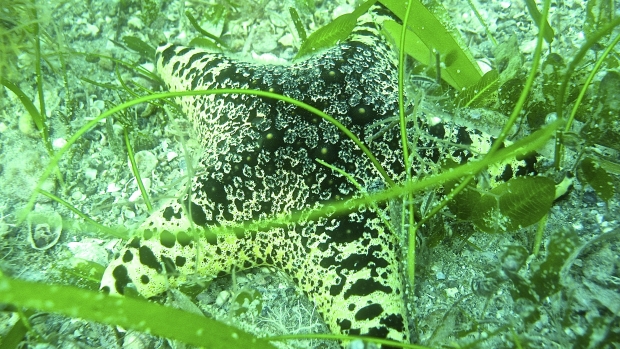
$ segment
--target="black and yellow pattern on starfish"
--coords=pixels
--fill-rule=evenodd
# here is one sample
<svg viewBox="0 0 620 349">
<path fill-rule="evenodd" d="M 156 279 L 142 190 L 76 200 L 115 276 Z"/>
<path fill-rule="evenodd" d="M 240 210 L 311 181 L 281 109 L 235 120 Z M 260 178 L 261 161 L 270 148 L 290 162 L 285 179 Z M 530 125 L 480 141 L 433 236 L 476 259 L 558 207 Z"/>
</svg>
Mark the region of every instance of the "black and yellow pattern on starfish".
<svg viewBox="0 0 620 349">
<path fill-rule="evenodd" d="M 134 287 L 142 296 L 151 297 L 200 277 L 209 278 L 263 265 L 273 266 L 285 272 L 314 303 L 331 330 L 336 333 L 384 338 L 403 343 L 410 342 L 410 316 L 407 309 L 406 250 L 409 246 L 400 201 L 391 201 L 383 204 L 363 205 L 346 213 L 331 209 L 335 204 L 350 202 L 407 179 L 399 128 L 394 121 L 398 113 L 397 56 L 379 30 L 389 16 L 383 7 L 375 7 L 359 18 L 355 28 L 347 40 L 301 61 L 285 65 L 271 65 L 252 63 L 196 48 L 167 44 L 157 48 L 157 71 L 171 91 L 234 89 L 271 91 L 318 108 L 348 129 L 374 154 L 374 163 L 354 141 L 330 122 L 298 106 L 282 101 L 238 93 L 216 94 L 176 98 L 177 102 L 190 120 L 199 139 L 202 151 L 190 189 L 175 200 L 167 203 L 142 224 L 135 236 L 108 267 L 101 283 L 103 290 L 122 295 L 127 287 Z M 461 164 L 476 154 L 485 152 L 492 142 L 477 130 L 421 119 L 415 125 L 420 132 L 407 141 L 417 146 L 411 173 L 421 176 L 437 172 L 440 155 Z M 256 222 L 280 216 L 281 221 L 266 228 Z M 319 210 L 327 213 L 316 219 L 312 213 Z M 213 234 L 228 227 L 232 234 Z"/>
<path fill-rule="evenodd" d="M 316 220 L 299 219 L 267 230 L 249 226 L 233 235 L 207 235 L 194 240 L 193 226 L 205 229 L 252 221 L 309 209 L 318 209 L 336 201 L 350 200 L 364 195 L 344 176 L 316 162 L 320 159 L 351 174 L 364 189 L 386 185 L 379 172 L 355 144 L 332 124 L 302 109 L 282 102 L 245 95 L 232 94 L 177 99 L 191 121 L 204 149 L 190 195 L 168 204 L 142 224 L 138 234 L 109 266 L 102 282 L 103 287 L 113 293 L 122 293 L 131 282 L 143 296 L 149 297 L 186 282 L 192 275 L 213 276 L 262 265 L 273 265 L 286 272 L 317 306 L 332 331 L 355 335 L 365 335 L 409 342 L 409 329 L 404 300 L 405 287 L 399 259 L 401 238 L 386 228 L 381 217 L 388 216 L 387 208 L 365 207 L 348 214 L 331 214 Z M 370 139 L 385 126 L 377 121 L 397 114 L 396 58 L 377 30 L 382 20 L 371 13 L 361 16 L 349 40 L 300 62 L 290 65 L 263 65 L 241 61 L 198 49 L 165 44 L 157 49 L 157 69 L 171 91 L 226 88 L 251 89 L 276 92 L 316 107 L 332 116 L 359 137 L 374 153 L 391 178 L 397 179 L 404 173 L 397 128 L 383 132 L 378 139 Z"/>
</svg>

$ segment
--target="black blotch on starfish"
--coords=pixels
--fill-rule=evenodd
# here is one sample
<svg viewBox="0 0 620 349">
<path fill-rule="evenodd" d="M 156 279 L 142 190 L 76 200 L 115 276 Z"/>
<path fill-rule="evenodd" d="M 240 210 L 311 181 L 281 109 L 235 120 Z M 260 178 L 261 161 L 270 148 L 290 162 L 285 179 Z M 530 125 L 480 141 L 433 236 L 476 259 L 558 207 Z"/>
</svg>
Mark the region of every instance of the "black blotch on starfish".
<svg viewBox="0 0 620 349">
<path fill-rule="evenodd" d="M 160 243 L 164 246 L 168 248 L 173 248 L 176 242 L 176 238 L 175 235 L 170 232 L 166 230 L 165 230 L 161 232 L 160 237 Z"/>
<path fill-rule="evenodd" d="M 344 295 L 344 299 L 347 299 L 351 296 L 366 296 L 371 294 L 375 292 L 381 292 L 386 294 L 390 294 L 394 291 L 388 286 L 386 286 L 372 278 L 367 279 L 358 279 L 345 291 Z"/>
<path fill-rule="evenodd" d="M 143 245 L 139 249 L 139 259 L 141 264 L 153 269 L 160 273 L 162 272 L 162 268 L 161 265 L 158 260 L 149 247 Z"/>
<path fill-rule="evenodd" d="M 184 247 L 191 245 L 191 244 L 193 240 L 191 236 L 185 232 L 183 231 L 179 231 L 176 236 L 178 244 Z"/>
<path fill-rule="evenodd" d="M 137 238 L 134 238 L 129 242 L 127 246 L 133 248 L 138 249 L 140 247 L 141 243 L 141 239 L 136 237 Z"/>
<path fill-rule="evenodd" d="M 162 255 L 161 258 L 161 260 L 164 266 L 165 270 L 168 275 L 172 275 L 176 274 L 176 266 L 174 261 L 170 258 Z"/>
<path fill-rule="evenodd" d="M 355 314 L 355 319 L 359 321 L 360 320 L 366 320 L 373 319 L 379 316 L 383 313 L 383 308 L 380 304 L 374 303 L 376 304 L 371 304 L 364 307 L 358 310 Z"/>
<path fill-rule="evenodd" d="M 347 319 L 339 319 L 337 322 L 341 329 L 341 331 L 349 330 L 351 327 L 351 321 Z"/>
<path fill-rule="evenodd" d="M 176 46 L 172 45 L 171 45 L 161 52 L 161 54 L 158 52 L 156 55 L 156 60 L 160 60 L 160 56 L 164 65 L 168 65 L 171 59 L 176 56 Z"/>
<path fill-rule="evenodd" d="M 181 219 L 182 215 L 180 211 L 177 211 L 175 212 L 174 208 L 170 206 L 169 206 L 164 210 L 163 215 L 163 216 L 167 221 L 171 221 L 173 217 L 177 219 Z"/>
<path fill-rule="evenodd" d="M 203 207 L 191 201 L 186 200 L 186 207 L 188 207 L 191 217 L 191 218 L 194 223 L 195 224 L 199 226 L 205 226 L 208 222 L 205 211 L 204 211 Z"/>
<path fill-rule="evenodd" d="M 176 266 L 179 267 L 183 267 L 185 264 L 187 260 L 185 257 L 180 256 L 176 256 L 175 261 Z"/>
<path fill-rule="evenodd" d="M 390 328 L 394 329 L 400 332 L 404 332 L 405 330 L 404 321 L 402 315 L 398 314 L 390 314 L 387 316 L 383 317 L 380 321 L 381 324 L 385 325 Z"/>
<path fill-rule="evenodd" d="M 115 282 L 115 287 L 116 291 L 120 294 L 124 294 L 124 290 L 127 285 L 132 282 L 128 275 L 128 271 L 126 267 L 124 265 L 120 265 L 118 266 L 113 269 L 112 274 L 114 276 Z"/>
</svg>

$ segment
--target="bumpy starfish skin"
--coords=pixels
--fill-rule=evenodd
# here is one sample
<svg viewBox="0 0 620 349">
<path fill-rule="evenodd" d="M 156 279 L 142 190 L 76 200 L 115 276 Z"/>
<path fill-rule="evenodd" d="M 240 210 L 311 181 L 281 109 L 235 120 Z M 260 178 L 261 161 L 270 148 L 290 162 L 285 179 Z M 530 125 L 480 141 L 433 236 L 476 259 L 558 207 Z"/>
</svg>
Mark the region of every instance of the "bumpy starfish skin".
<svg viewBox="0 0 620 349">
<path fill-rule="evenodd" d="M 386 185 L 375 168 L 355 144 L 330 123 L 297 107 L 279 101 L 247 95 L 180 97 L 177 102 L 192 122 L 204 150 L 192 182 L 191 193 L 167 204 L 143 223 L 137 233 L 106 270 L 102 283 L 103 290 L 122 294 L 130 283 L 145 297 L 151 297 L 198 277 L 212 277 L 262 265 L 271 265 L 283 270 L 314 303 L 333 332 L 386 338 L 402 342 L 409 342 L 409 328 L 404 299 L 405 285 L 400 259 L 403 240 L 389 226 L 388 207 L 362 207 L 347 214 L 329 214 L 317 220 L 301 218 L 264 229 L 250 222 L 326 206 L 333 202 L 357 198 L 372 190 Z M 198 49 L 171 45 L 160 46 L 157 52 L 157 69 L 171 91 L 241 88 L 276 92 L 297 99 L 321 109 L 341 122 L 362 140 L 377 156 L 392 178 L 398 180 L 404 171 L 396 127 L 380 132 L 384 126 L 379 121 L 397 114 L 397 84 L 394 54 L 379 35 L 371 15 L 363 15 L 349 40 L 301 62 L 289 65 L 266 65 L 244 62 Z M 362 186 L 361 190 L 344 176 L 316 162 L 317 158 L 346 171 Z M 244 229 L 236 228 L 232 234 L 214 234 L 208 229 L 241 223 L 246 222 Z"/>
</svg>

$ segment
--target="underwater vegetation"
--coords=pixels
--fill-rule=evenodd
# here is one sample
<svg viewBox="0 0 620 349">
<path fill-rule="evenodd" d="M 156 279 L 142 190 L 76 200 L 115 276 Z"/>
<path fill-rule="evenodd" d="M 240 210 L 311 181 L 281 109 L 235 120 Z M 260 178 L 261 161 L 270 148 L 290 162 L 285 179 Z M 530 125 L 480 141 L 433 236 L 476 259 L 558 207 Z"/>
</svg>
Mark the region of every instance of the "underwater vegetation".
<svg viewBox="0 0 620 349">
<path fill-rule="evenodd" d="M 392 347 L 532 347 L 551 346 L 585 348 L 620 346 L 618 192 L 620 134 L 619 13 L 612 0 L 594 0 L 551 7 L 551 2 L 498 3 L 469 1 L 460 5 L 430 1 L 367 1 L 355 7 L 309 0 L 284 4 L 263 0 L 165 2 L 161 1 L 59 2 L 53 5 L 16 0 L 0 3 L 0 73 L 2 113 L 0 117 L 0 308 L 0 347 L 85 345 L 95 347 L 190 345 L 202 347 L 328 347 L 362 340 L 351 333 L 326 328 L 317 314 L 328 311 L 309 302 L 273 270 L 266 267 L 247 273 L 232 269 L 232 277 L 202 278 L 193 273 L 175 287 L 146 301 L 142 290 L 126 281 L 125 297 L 108 296 L 98 290 L 106 268 L 117 257 L 124 263 L 134 238 L 144 238 L 144 226 L 164 203 L 178 200 L 178 213 L 190 211 L 187 221 L 200 227 L 188 241 L 237 235 L 251 231 L 265 232 L 303 220 L 313 222 L 362 210 L 386 227 L 381 233 L 398 235 L 397 272 L 403 281 L 402 307 L 409 325 L 404 328 L 412 344 L 365 336 L 364 341 Z M 332 139 L 350 145 L 355 162 L 368 164 L 369 177 L 339 163 L 324 146 L 313 164 L 354 193 L 317 206 L 246 217 L 221 226 L 198 224 L 184 193 L 191 197 L 192 180 L 204 175 L 204 131 L 194 129 L 185 101 L 224 100 L 232 95 L 297 109 L 335 129 Z M 388 58 L 395 66 L 393 91 L 388 98 L 393 114 L 364 120 L 373 133 L 367 135 L 345 117 L 323 112 L 334 104 L 315 105 L 257 83 L 252 88 L 166 89 L 166 77 L 153 71 L 160 42 L 178 43 L 248 60 L 253 51 L 259 60 L 303 62 L 360 34 L 358 22 L 380 2 L 381 36 L 394 50 Z M 164 264 L 154 276 L 174 285 L 179 274 Z M 501 9 L 519 14 L 504 18 Z M 180 242 L 178 230 L 171 234 Z"/>
</svg>

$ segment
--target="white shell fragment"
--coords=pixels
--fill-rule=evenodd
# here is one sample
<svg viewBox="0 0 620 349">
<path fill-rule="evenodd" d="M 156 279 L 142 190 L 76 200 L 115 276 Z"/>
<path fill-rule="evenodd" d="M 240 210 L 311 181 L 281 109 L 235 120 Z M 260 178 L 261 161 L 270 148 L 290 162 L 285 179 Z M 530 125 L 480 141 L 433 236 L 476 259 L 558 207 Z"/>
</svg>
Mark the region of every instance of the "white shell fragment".
<svg viewBox="0 0 620 349">
<path fill-rule="evenodd" d="M 56 245 L 60 237 L 62 230 L 62 217 L 56 212 L 31 212 L 28 217 L 28 239 L 32 248 L 43 251 L 48 249 Z"/>
</svg>

